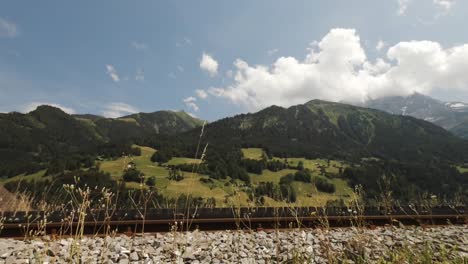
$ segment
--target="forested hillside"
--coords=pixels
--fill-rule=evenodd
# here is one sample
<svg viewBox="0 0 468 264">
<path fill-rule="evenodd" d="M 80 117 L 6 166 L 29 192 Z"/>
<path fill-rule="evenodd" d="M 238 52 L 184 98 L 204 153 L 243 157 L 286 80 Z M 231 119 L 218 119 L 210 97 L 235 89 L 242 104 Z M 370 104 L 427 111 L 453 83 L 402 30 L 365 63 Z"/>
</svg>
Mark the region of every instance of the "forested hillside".
<svg viewBox="0 0 468 264">
<path fill-rule="evenodd" d="M 106 118 L 90 115 L 82 115 L 72 116 L 55 107 L 44 105 L 27 114 L 16 113 L 0 114 L 0 177 L 9 177 L 24 173 L 32 173 L 42 169 L 48 169 L 57 172 L 91 166 L 99 155 L 101 158 L 119 156 L 123 153 L 132 153 L 131 143 L 137 139 L 186 131 L 202 124 L 201 120 L 196 119 L 183 112 L 161 111 L 153 113 L 133 115 L 116 119 Z"/>
<path fill-rule="evenodd" d="M 264 149 L 266 158 L 277 157 L 281 158 L 304 157 L 308 159 L 345 160 L 353 165 L 338 175 L 348 181 L 351 186 L 358 184 L 368 187 L 370 197 L 378 193 L 382 177 L 387 176 L 392 180 L 391 186 L 399 189 L 398 193 L 401 199 L 411 200 L 424 193 L 436 193 L 442 196 L 449 196 L 462 192 L 466 199 L 467 177 L 456 170 L 455 165 L 466 163 L 468 156 L 468 142 L 433 124 L 413 117 L 391 115 L 382 111 L 323 101 L 313 100 L 303 105 L 299 105 L 288 108 L 273 106 L 253 114 L 244 114 L 214 122 L 205 127 L 201 147 L 208 145 L 206 160 L 206 173 L 215 179 L 228 176 L 248 182 L 251 180 L 247 174 L 249 167 L 267 168 L 268 160 L 259 161 L 257 165 L 250 163 L 248 168 L 239 149 L 243 147 L 256 147 Z M 200 129 L 196 129 L 178 135 L 174 138 L 160 138 L 144 142 L 160 150 L 155 156 L 155 161 L 165 161 L 174 156 L 194 156 Z"/>
<path fill-rule="evenodd" d="M 219 196 L 214 199 L 218 202 L 223 201 L 223 195 L 234 195 L 231 186 L 241 186 L 243 195 L 255 203 L 305 201 L 310 196 L 347 199 L 350 189 L 357 185 L 365 187 L 368 199 L 373 200 L 386 188 L 392 190 L 398 200 L 409 202 L 425 195 L 435 195 L 441 199 L 468 198 L 468 176 L 465 170 L 468 160 L 468 142 L 433 124 L 413 117 L 392 115 L 385 112 L 343 104 L 314 100 L 305 104 L 286 108 L 272 106 L 256 113 L 243 114 L 227 118 L 202 126 L 202 121 L 191 117 L 184 112 L 167 112 L 143 113 L 112 119 L 89 115 L 71 116 L 56 108 L 43 106 L 28 114 L 11 113 L 0 115 L 0 126 L 3 136 L 0 142 L 1 155 L 0 172 L 4 178 L 46 170 L 44 176 L 60 181 L 64 176 L 70 182 L 74 174 L 83 175 L 90 174 L 94 182 L 116 187 L 116 180 L 127 181 L 126 187 L 130 187 L 142 180 L 172 198 L 175 191 L 189 183 L 201 190 L 218 187 Z M 134 157 L 140 156 L 142 149 L 133 145 L 153 147 L 134 164 L 129 161 Z M 184 178 L 184 173 L 190 175 L 189 179 Z M 256 151 L 255 156 L 248 151 Z"/>
<path fill-rule="evenodd" d="M 374 158 L 416 162 L 423 161 L 441 161 L 464 162 L 468 157 L 468 141 L 462 140 L 454 136 L 442 128 L 425 121 L 411 117 L 393 115 L 380 111 L 343 104 L 314 100 L 303 105 L 299 105 L 288 108 L 273 106 L 252 114 L 243 114 L 233 117 L 222 119 L 207 125 L 205 129 L 204 142 L 209 142 L 212 147 L 255 146 L 262 147 L 271 155 L 282 157 L 299 157 L 340 159 L 352 161 L 359 161 L 363 158 Z M 179 141 L 175 142 L 171 140 L 155 140 L 154 143 L 165 144 L 193 145 L 201 129 L 196 129 L 179 135 Z"/>
</svg>

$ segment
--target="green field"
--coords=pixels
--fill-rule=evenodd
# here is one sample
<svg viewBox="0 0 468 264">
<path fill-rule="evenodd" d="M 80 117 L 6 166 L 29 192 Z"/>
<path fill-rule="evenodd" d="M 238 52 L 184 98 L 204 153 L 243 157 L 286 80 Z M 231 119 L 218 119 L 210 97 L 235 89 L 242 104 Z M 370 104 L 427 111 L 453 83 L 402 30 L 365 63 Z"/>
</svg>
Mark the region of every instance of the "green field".
<svg viewBox="0 0 468 264">
<path fill-rule="evenodd" d="M 292 185 L 297 194 L 297 198 L 296 202 L 293 206 L 307 206 L 311 207 L 316 206 L 323 206 L 330 200 L 336 200 L 341 198 L 347 204 L 351 199 L 353 190 L 349 187 L 345 181 L 341 179 L 334 179 L 330 181 L 335 184 L 336 188 L 336 192 L 332 194 L 327 193 L 318 191 L 313 183 L 293 182 Z M 268 197 L 264 196 L 265 202 L 264 206 L 291 206 L 291 204 L 284 202 L 274 200 Z"/>
<path fill-rule="evenodd" d="M 457 166 L 457 170 L 458 169 L 460 173 L 467 173 L 468 172 L 468 168 L 464 168 L 463 166 Z"/>
<path fill-rule="evenodd" d="M 166 165 L 173 165 L 190 164 L 198 164 L 202 161 L 199 159 L 188 158 L 182 157 L 175 157 L 166 163 L 163 164 Z"/>
<path fill-rule="evenodd" d="M 157 151 L 153 148 L 137 146 L 141 148 L 141 156 L 129 157 L 123 157 L 113 160 L 103 161 L 100 167 L 102 171 L 110 173 L 113 178 L 117 180 L 122 179 L 123 172 L 129 162 L 135 163 L 137 169 L 144 173 L 146 177 L 154 176 L 156 179 L 156 187 L 158 191 L 166 197 L 175 198 L 183 194 L 197 196 L 207 198 L 215 198 L 217 206 L 228 206 L 233 202 L 231 198 L 235 192 L 232 186 L 224 186 L 230 179 L 218 180 L 212 179 L 213 184 L 205 184 L 200 181 L 201 178 L 208 178 L 207 176 L 194 173 L 183 172 L 184 179 L 180 181 L 172 181 L 168 179 L 169 172 L 165 165 L 174 165 L 199 163 L 201 160 L 181 157 L 176 157 L 161 166 L 155 163 L 151 162 L 150 158 Z M 138 183 L 126 183 L 126 187 L 136 189 L 147 187 Z M 241 199 L 242 205 L 246 205 L 246 199 L 247 196 L 244 192 L 241 196 L 245 199 Z M 225 203 L 226 198 L 228 198 L 228 203 Z"/>
<path fill-rule="evenodd" d="M 297 170 L 288 169 L 284 169 L 276 172 L 274 172 L 267 170 L 263 170 L 261 175 L 250 173 L 249 173 L 251 180 L 252 184 L 258 184 L 261 182 L 272 182 L 276 184 L 278 184 L 280 180 L 281 177 L 291 173 L 295 173 Z"/>
<path fill-rule="evenodd" d="M 304 166 L 304 168 L 306 168 L 312 171 L 312 174 L 319 174 L 320 172 L 320 167 L 323 167 L 327 173 L 336 174 L 340 173 L 339 172 L 340 168 L 344 169 L 348 166 L 346 163 L 336 160 L 315 159 L 311 160 L 303 158 L 287 158 L 287 161 L 289 165 L 293 166 L 297 166 L 300 161 L 302 161 Z M 284 161 L 284 159 L 275 157 L 272 159 L 277 160 Z"/>
<path fill-rule="evenodd" d="M 0 178 L 0 184 L 2 184 L 13 181 L 25 180 L 32 181 L 30 180 L 39 181 L 47 179 L 51 179 L 51 177 L 49 176 L 45 176 L 46 170 L 42 170 L 35 173 L 26 175 L 24 174 L 17 175 L 13 177 L 4 179 L 2 178 Z"/>
<path fill-rule="evenodd" d="M 346 204 L 349 201 L 352 195 L 353 191 L 344 180 L 340 179 L 333 179 L 329 181 L 335 184 L 336 190 L 333 194 L 318 191 L 315 186 L 311 183 L 306 183 L 294 182 L 293 186 L 297 194 L 297 204 L 303 206 L 321 206 L 325 205 L 328 200 L 343 199 Z"/>
<path fill-rule="evenodd" d="M 128 164 L 131 162 L 135 163 L 136 167 L 141 171 L 147 176 L 157 176 L 168 177 L 168 172 L 166 168 L 158 166 L 150 160 L 151 156 L 157 151 L 153 149 L 148 147 L 143 147 L 139 146 L 141 150 L 141 156 L 123 157 L 113 160 L 101 161 L 100 168 L 102 171 L 110 173 L 112 177 L 116 178 L 120 178 Z"/>
<path fill-rule="evenodd" d="M 151 157 L 157 150 L 149 147 L 135 146 L 141 148 L 141 156 L 123 157 L 111 160 L 99 161 L 101 170 L 110 174 L 113 179 L 120 181 L 125 170 L 130 162 L 134 163 L 137 169 L 144 173 L 145 177 L 155 177 L 157 191 L 166 197 L 175 198 L 182 194 L 186 194 L 206 198 L 214 198 L 218 207 L 254 206 L 249 201 L 242 182 L 236 180 L 233 184 L 230 178 L 224 179 L 211 179 L 207 176 L 194 173 L 183 172 L 184 179 L 180 181 L 172 181 L 168 179 L 169 173 L 167 165 L 193 164 L 200 163 L 199 159 L 180 157 L 175 157 L 161 166 L 151 161 Z M 326 179 L 335 184 L 336 192 L 332 194 L 319 192 L 312 183 L 293 182 L 293 187 L 297 194 L 297 201 L 295 205 L 310 206 L 317 206 L 324 205 L 327 201 L 342 198 L 347 201 L 352 193 L 352 190 L 343 179 Z M 288 163 L 292 166 L 296 166 L 299 161 L 303 162 L 305 168 L 312 170 L 312 177 L 325 177 L 320 175 L 320 167 L 324 168 L 327 173 L 337 174 L 340 168 L 345 168 L 347 164 L 333 160 L 328 161 L 322 159 L 308 160 L 304 158 L 288 158 Z M 264 170 L 260 175 L 250 173 L 251 183 L 253 188 L 261 182 L 271 182 L 278 184 L 282 176 L 298 171 L 294 169 L 286 169 L 275 172 Z M 20 179 L 27 180 L 45 180 L 52 176 L 44 176 L 47 170 L 43 170 L 29 175 L 20 175 L 7 179 L 0 179 L 0 184 Z M 241 150 L 246 158 L 260 160 L 263 156 L 263 150 L 259 148 L 245 148 Z M 284 202 L 276 201 L 265 196 L 265 206 L 289 206 Z M 145 184 L 128 182 L 125 187 L 133 189 L 147 188 Z M 210 179 L 207 183 L 200 182 L 201 178 Z M 468 169 L 459 167 L 460 171 L 468 171 Z M 277 160 L 284 160 L 279 158 L 273 158 Z"/>
<path fill-rule="evenodd" d="M 242 148 L 241 150 L 245 159 L 248 159 L 261 160 L 263 156 L 263 149 L 259 148 Z"/>
<path fill-rule="evenodd" d="M 350 199 L 353 191 L 352 188 L 348 186 L 347 182 L 343 179 L 333 178 L 334 179 L 326 179 L 335 185 L 336 189 L 335 193 L 331 193 L 333 194 L 318 191 L 313 183 L 293 182 L 293 188 L 295 189 L 297 196 L 297 205 L 306 206 L 318 206 L 325 205 L 328 200 L 344 199 L 345 203 Z M 278 184 L 281 177 L 290 173 L 294 173 L 298 170 L 287 169 L 276 172 L 272 172 L 268 170 L 264 170 L 261 175 L 255 174 L 250 174 L 252 184 L 255 186 L 262 182 L 271 182 Z M 265 196 L 265 206 L 286 206 L 288 203 L 275 201 Z M 313 177 L 319 177 L 324 178 L 326 177 L 313 175 Z"/>
</svg>

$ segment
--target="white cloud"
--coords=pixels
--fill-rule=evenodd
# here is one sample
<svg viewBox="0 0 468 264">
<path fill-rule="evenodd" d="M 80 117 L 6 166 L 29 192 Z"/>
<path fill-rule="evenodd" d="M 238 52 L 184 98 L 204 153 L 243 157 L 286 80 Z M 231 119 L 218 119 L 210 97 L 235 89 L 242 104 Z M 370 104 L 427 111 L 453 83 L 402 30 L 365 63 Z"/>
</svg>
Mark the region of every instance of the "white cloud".
<svg viewBox="0 0 468 264">
<path fill-rule="evenodd" d="M 120 78 L 115 69 L 113 65 L 107 64 L 106 67 L 106 71 L 107 73 L 111 78 L 114 82 L 119 82 L 120 80 Z"/>
<path fill-rule="evenodd" d="M 77 112 L 73 109 L 56 103 L 40 102 L 32 102 L 28 104 L 27 104 L 22 107 L 21 112 L 27 113 L 35 110 L 38 106 L 45 105 L 53 106 L 54 107 L 59 108 L 63 111 L 69 114 L 74 114 Z"/>
<path fill-rule="evenodd" d="M 196 100 L 196 98 L 191 96 L 189 97 L 188 97 L 182 100 L 186 103 L 189 102 L 195 102 Z"/>
<path fill-rule="evenodd" d="M 454 5 L 456 1 L 454 0 L 433 0 L 433 3 L 438 7 L 444 10 L 445 11 L 449 11 Z"/>
<path fill-rule="evenodd" d="M 279 51 L 278 49 L 271 49 L 267 51 L 268 56 L 272 56 L 273 55 Z"/>
<path fill-rule="evenodd" d="M 17 26 L 16 24 L 5 19 L 0 17 L 0 38 L 4 37 L 5 38 L 13 38 L 19 35 L 19 31 Z"/>
<path fill-rule="evenodd" d="M 138 69 L 137 70 L 137 74 L 136 72 L 135 80 L 138 81 L 143 82 L 145 80 L 144 71 L 140 68 Z"/>
<path fill-rule="evenodd" d="M 209 96 L 208 95 L 206 91 L 201 89 L 196 89 L 198 90 L 195 90 L 196 95 L 201 99 L 205 99 Z"/>
<path fill-rule="evenodd" d="M 136 108 L 128 104 L 120 102 L 112 102 L 114 103 L 110 103 L 105 106 L 103 112 L 102 110 L 102 115 L 106 117 L 113 118 L 121 117 L 126 115 L 136 113 L 140 111 Z"/>
<path fill-rule="evenodd" d="M 398 4 L 398 15 L 404 15 L 406 13 L 410 0 L 397 0 Z"/>
<path fill-rule="evenodd" d="M 198 116 L 193 113 L 189 112 L 186 112 L 187 114 L 193 118 L 198 118 Z"/>
<path fill-rule="evenodd" d="M 134 41 L 131 44 L 131 45 L 135 50 L 140 51 L 144 51 L 148 50 L 148 45 L 145 43 Z"/>
<path fill-rule="evenodd" d="M 415 92 L 426 94 L 433 92 L 448 90 L 468 91 L 468 44 L 445 49 L 437 42 L 425 41 L 419 41 L 401 42 L 388 49 L 386 59 L 378 58 L 374 61 L 369 61 L 357 35 L 355 29 L 343 29 L 337 28 L 330 31 L 322 40 L 312 47 L 304 60 L 299 60 L 292 57 L 279 57 L 272 66 L 259 65 L 251 66 L 245 61 L 237 59 L 234 64 L 236 70 L 232 84 L 225 87 L 213 87 L 207 90 L 210 95 L 225 98 L 250 110 L 256 110 L 272 105 L 289 106 L 307 101 L 311 99 L 320 99 L 332 101 L 363 102 L 369 99 L 393 95 L 408 95 Z"/>
<path fill-rule="evenodd" d="M 178 65 L 177 68 L 179 72 L 184 72 L 184 68 L 182 66 Z"/>
<path fill-rule="evenodd" d="M 380 51 L 387 45 L 383 40 L 379 40 L 376 46 L 376 50 L 379 51 Z"/>
<path fill-rule="evenodd" d="M 174 73 L 170 73 L 169 72 L 168 77 L 172 79 L 176 79 L 176 75 Z"/>
<path fill-rule="evenodd" d="M 218 62 L 211 56 L 205 53 L 203 53 L 202 58 L 200 62 L 200 68 L 205 71 L 209 73 L 211 77 L 212 77 L 216 76 L 218 69 Z"/>
<path fill-rule="evenodd" d="M 197 98 L 196 100 L 196 98 L 191 96 L 192 97 L 188 97 L 184 99 L 183 100 L 183 101 L 187 107 L 195 111 L 199 111 L 199 108 L 197 104 L 196 103 Z"/>
</svg>

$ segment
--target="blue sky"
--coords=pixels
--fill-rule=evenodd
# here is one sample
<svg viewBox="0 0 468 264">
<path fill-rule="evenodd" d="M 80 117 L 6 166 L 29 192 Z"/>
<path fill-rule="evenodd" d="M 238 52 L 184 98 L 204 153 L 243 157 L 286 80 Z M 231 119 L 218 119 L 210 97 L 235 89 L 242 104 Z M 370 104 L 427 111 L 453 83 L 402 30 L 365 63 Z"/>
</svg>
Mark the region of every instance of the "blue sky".
<svg viewBox="0 0 468 264">
<path fill-rule="evenodd" d="M 114 0 L 92 1 L 1 1 L 0 6 L 0 112 L 27 111 L 42 103 L 52 104 L 74 113 L 91 113 L 109 116 L 123 115 L 137 111 L 149 112 L 163 109 L 184 110 L 204 119 L 211 120 L 246 111 L 255 111 L 271 104 L 287 106 L 317 98 L 335 101 L 358 101 L 389 95 L 404 95 L 415 91 L 432 95 L 444 100 L 468 101 L 468 62 L 468 35 L 464 33 L 468 15 L 468 2 L 460 0 L 376 0 L 284 1 L 264 0 L 214 1 L 122 1 Z"/>
</svg>

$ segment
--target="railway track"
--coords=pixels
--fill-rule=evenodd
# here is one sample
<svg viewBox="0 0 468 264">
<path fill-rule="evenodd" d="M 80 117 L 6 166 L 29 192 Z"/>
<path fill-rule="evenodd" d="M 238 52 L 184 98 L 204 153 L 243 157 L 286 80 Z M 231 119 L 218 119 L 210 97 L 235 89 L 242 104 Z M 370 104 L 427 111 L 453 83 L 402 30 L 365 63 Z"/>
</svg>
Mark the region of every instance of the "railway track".
<svg viewBox="0 0 468 264">
<path fill-rule="evenodd" d="M 34 234 L 58 236 L 63 235 L 75 234 L 78 229 L 82 228 L 84 235 L 101 235 L 110 230 L 120 233 L 125 233 L 129 235 L 142 232 L 168 232 L 174 229 L 180 231 L 199 229 L 204 231 L 223 230 L 236 230 L 241 229 L 248 230 L 281 229 L 301 227 L 306 228 L 322 227 L 326 225 L 330 227 L 368 226 L 369 227 L 387 225 L 429 225 L 468 224 L 468 212 L 465 207 L 436 207 L 423 210 L 421 208 L 403 207 L 390 211 L 375 207 L 367 207 L 360 213 L 344 208 L 310 208 L 306 207 L 294 208 L 278 208 L 261 207 L 257 208 L 240 208 L 236 210 L 228 208 L 196 208 L 188 210 L 158 209 L 152 209 L 147 211 L 146 217 L 142 217 L 140 210 L 115 211 L 111 213 L 101 210 L 89 211 L 84 221 L 78 221 L 77 217 L 73 216 L 73 212 L 55 212 L 51 213 L 37 212 L 11 212 L 3 213 L 4 220 L 3 227 L 0 237 L 23 237 Z"/>
</svg>

